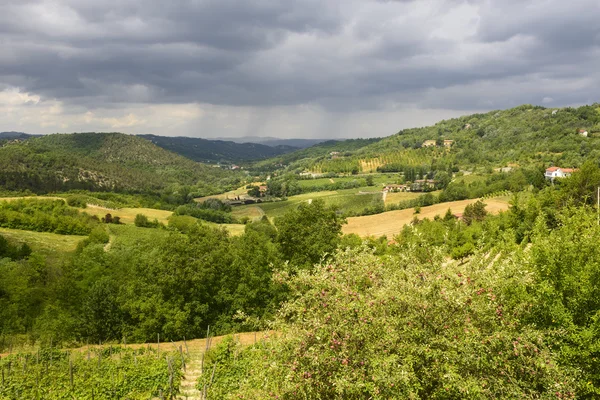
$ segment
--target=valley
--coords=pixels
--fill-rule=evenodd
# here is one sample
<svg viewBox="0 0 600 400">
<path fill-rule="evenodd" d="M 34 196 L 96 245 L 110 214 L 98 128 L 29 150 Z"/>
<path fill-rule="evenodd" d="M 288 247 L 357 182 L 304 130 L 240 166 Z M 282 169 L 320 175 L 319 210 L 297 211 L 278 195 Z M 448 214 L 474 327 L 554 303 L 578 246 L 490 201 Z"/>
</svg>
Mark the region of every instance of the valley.
<svg viewBox="0 0 600 400">
<path fill-rule="evenodd" d="M 298 150 L 257 148 L 262 156 L 238 156 L 245 148 L 231 147 L 232 152 L 210 165 L 189 154 L 188 142 L 111 133 L 60 134 L 7 140 L 0 146 L 0 368 L 5 374 L 0 399 L 24 396 L 52 396 L 34 388 L 43 386 L 65 396 L 107 398 L 159 398 L 163 395 L 197 398 L 267 398 L 274 392 L 285 398 L 394 398 L 402 381 L 402 398 L 459 398 L 469 391 L 477 398 L 534 397 L 557 391 L 565 398 L 593 398 L 600 391 L 597 334 L 599 249 L 589 245 L 600 237 L 595 206 L 600 176 L 600 106 L 595 105 L 554 110 L 530 105 L 441 121 L 433 126 L 403 130 L 385 138 L 326 141 Z M 256 332 L 277 331 L 268 341 L 253 340 Z M 209 147 L 193 150 L 198 154 L 217 154 Z M 209 349 L 206 337 L 216 338 Z"/>
</svg>

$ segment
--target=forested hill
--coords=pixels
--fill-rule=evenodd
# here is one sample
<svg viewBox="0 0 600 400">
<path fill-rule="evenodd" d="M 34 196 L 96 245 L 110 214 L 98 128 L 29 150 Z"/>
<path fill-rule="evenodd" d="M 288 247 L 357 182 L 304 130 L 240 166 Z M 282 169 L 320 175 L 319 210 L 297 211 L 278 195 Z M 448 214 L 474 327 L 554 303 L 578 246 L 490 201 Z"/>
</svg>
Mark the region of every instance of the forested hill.
<svg viewBox="0 0 600 400">
<path fill-rule="evenodd" d="M 77 133 L 73 134 L 56 134 L 33 138 L 21 142 L 9 141 L 0 148 L 0 186 L 7 190 L 29 190 L 36 193 L 81 189 L 100 191 L 156 192 L 174 185 L 188 185 L 202 194 L 216 192 L 238 181 L 239 176 L 230 171 L 201 164 L 163 149 L 142 138 L 119 133 Z"/>
<path fill-rule="evenodd" d="M 254 143 L 237 143 L 232 141 L 216 140 L 209 140 L 200 138 L 182 137 L 168 137 L 152 135 L 140 135 L 138 136 L 150 141 L 158 146 L 176 153 L 196 161 L 213 163 L 218 162 L 225 162 L 232 163 L 269 158 L 297 150 L 298 148 L 284 145 L 272 146 Z"/>
<path fill-rule="evenodd" d="M 576 108 L 546 108 L 538 106 L 524 105 L 510 109 L 470 115 L 438 122 L 433 126 L 405 129 L 393 135 L 380 139 L 333 141 L 327 142 L 257 163 L 256 170 L 286 165 L 289 170 L 303 170 L 325 173 L 389 172 L 402 171 L 407 168 L 420 167 L 427 169 L 464 169 L 469 170 L 515 166 L 534 165 L 539 168 L 554 165 L 565 167 L 579 167 L 587 157 L 600 158 L 600 103 Z"/>
<path fill-rule="evenodd" d="M 452 147 L 455 158 L 473 165 L 500 164 L 512 162 L 523 164 L 534 162 L 556 163 L 565 166 L 581 165 L 584 159 L 593 154 L 600 157 L 600 143 L 597 139 L 600 135 L 600 103 L 576 108 L 546 108 L 538 106 L 524 105 L 511 109 L 471 115 L 442 121 L 430 127 L 407 129 L 362 149 L 363 153 L 377 153 L 394 149 L 420 148 L 426 140 L 454 140 Z M 587 132 L 587 136 L 580 135 L 580 130 Z"/>
</svg>

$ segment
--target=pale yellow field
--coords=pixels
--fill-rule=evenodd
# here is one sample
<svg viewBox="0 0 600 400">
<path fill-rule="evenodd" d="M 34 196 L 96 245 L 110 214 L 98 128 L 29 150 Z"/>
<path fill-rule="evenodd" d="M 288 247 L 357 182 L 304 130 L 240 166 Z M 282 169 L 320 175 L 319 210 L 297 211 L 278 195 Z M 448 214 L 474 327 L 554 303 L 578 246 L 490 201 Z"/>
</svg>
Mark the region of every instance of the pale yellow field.
<svg viewBox="0 0 600 400">
<path fill-rule="evenodd" d="M 172 215 L 172 211 L 161 210 L 146 208 L 123 208 L 115 210 L 92 205 L 88 205 L 86 209 L 80 209 L 80 211 L 85 212 L 90 215 L 95 215 L 101 218 L 110 213 L 113 217 L 116 216 L 120 217 L 122 223 L 129 224 L 133 224 L 136 214 L 144 214 L 152 222 L 155 218 L 160 222 L 167 224 L 168 217 Z"/>
<path fill-rule="evenodd" d="M 362 237 L 373 236 L 381 236 L 385 235 L 390 238 L 399 233 L 405 225 L 410 223 L 415 216 L 414 209 L 392 211 L 374 215 L 348 218 L 348 224 L 343 226 L 343 234 L 355 233 Z M 477 199 L 472 199 L 453 202 L 442 203 L 427 207 L 422 207 L 420 214 L 415 215 L 420 219 L 427 218 L 432 219 L 437 215 L 443 216 L 449 208 L 455 213 L 463 213 L 466 206 L 477 201 Z M 507 200 L 502 198 L 485 199 L 486 209 L 489 213 L 495 214 L 508 209 L 509 205 Z"/>
</svg>

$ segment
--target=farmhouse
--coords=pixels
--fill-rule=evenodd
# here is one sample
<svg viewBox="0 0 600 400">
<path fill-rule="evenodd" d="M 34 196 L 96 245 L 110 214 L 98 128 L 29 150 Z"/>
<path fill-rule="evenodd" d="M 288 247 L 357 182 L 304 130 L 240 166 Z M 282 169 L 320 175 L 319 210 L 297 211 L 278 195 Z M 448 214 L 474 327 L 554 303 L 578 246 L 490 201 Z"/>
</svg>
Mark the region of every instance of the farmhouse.
<svg viewBox="0 0 600 400">
<path fill-rule="evenodd" d="M 425 140 L 422 145 L 422 147 L 435 147 L 436 145 L 436 140 Z"/>
<path fill-rule="evenodd" d="M 556 178 L 562 178 L 571 176 L 571 175 L 575 170 L 570 168 L 552 167 L 546 169 L 545 174 L 545 178 L 550 180 L 554 180 Z"/>
<path fill-rule="evenodd" d="M 588 131 L 585 129 L 580 129 L 579 132 L 580 135 L 584 137 L 587 137 L 588 135 Z"/>
<path fill-rule="evenodd" d="M 451 147 L 453 145 L 454 141 L 455 140 L 444 140 L 443 143 L 444 146 L 447 147 Z"/>
</svg>

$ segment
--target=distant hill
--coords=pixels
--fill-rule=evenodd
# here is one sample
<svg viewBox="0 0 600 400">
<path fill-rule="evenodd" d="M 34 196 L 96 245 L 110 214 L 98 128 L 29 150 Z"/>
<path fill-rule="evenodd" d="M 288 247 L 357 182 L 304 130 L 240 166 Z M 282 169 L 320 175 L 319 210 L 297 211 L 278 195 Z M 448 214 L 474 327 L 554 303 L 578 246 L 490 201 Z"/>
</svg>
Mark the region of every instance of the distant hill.
<svg viewBox="0 0 600 400">
<path fill-rule="evenodd" d="M 240 176 L 234 172 L 201 164 L 164 149 L 143 138 L 119 133 L 76 133 L 74 134 L 55 134 L 32 138 L 22 142 L 9 141 L 0 148 L 0 188 L 7 190 L 30 190 L 37 193 L 78 189 L 101 191 L 152 192 L 162 191 L 174 185 L 186 185 L 202 194 L 213 193 L 238 181 Z"/>
<path fill-rule="evenodd" d="M 250 143 L 237 143 L 233 141 L 217 140 L 211 140 L 199 138 L 183 137 L 168 137 L 153 135 L 137 135 L 140 137 L 148 140 L 158 146 L 196 161 L 212 163 L 221 162 L 232 163 L 264 159 L 295 151 L 299 148 L 286 145 L 279 145 L 273 146 L 264 144 Z"/>
<path fill-rule="evenodd" d="M 328 138 L 320 139 L 302 139 L 294 138 L 290 139 L 270 137 L 246 136 L 247 137 L 231 138 L 217 138 L 214 140 L 219 140 L 232 141 L 238 143 L 254 143 L 261 144 L 273 147 L 280 146 L 288 146 L 302 149 L 316 145 L 316 144 L 333 140 Z"/>
<path fill-rule="evenodd" d="M 12 131 L 10 132 L 0 132 L 0 140 L 9 139 L 27 139 L 38 136 L 40 135 L 33 135 L 21 132 L 16 132 Z"/>
</svg>

